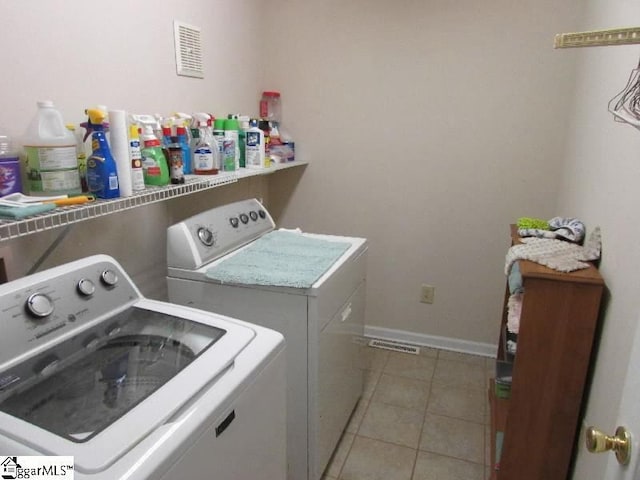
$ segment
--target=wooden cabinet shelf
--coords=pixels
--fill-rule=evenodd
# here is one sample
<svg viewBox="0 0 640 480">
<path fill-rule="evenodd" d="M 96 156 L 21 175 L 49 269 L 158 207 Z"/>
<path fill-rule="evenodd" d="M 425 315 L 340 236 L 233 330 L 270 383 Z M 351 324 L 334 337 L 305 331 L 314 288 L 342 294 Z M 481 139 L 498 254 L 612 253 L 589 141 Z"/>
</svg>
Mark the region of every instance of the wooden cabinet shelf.
<svg viewBox="0 0 640 480">
<path fill-rule="evenodd" d="M 524 290 L 516 354 L 513 363 L 513 377 L 509 401 L 497 399 L 492 381 L 489 392 L 492 420 L 492 462 L 495 461 L 496 432 L 502 431 L 504 435 L 499 470 L 491 472 L 494 480 L 564 480 L 568 478 L 579 428 L 579 420 L 604 285 L 602 278 L 594 266 L 571 273 L 562 273 L 529 261 L 519 261 Z M 505 296 L 503 320 L 500 331 L 498 359 L 505 357 L 506 341 L 503 335 L 509 292 L 507 288 Z M 512 242 L 518 242 L 515 226 L 511 226 Z"/>
</svg>

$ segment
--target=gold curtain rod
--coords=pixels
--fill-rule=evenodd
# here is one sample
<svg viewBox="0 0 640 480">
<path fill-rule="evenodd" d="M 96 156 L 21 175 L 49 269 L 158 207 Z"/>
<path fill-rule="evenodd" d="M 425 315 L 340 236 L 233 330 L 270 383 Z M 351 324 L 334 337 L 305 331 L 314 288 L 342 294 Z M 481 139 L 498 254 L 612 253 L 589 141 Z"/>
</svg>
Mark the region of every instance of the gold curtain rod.
<svg viewBox="0 0 640 480">
<path fill-rule="evenodd" d="M 629 28 L 623 28 L 600 30 L 571 33 L 563 33 L 555 35 L 554 48 L 568 48 L 598 46 L 626 45 L 635 44 L 640 44 L 640 27 L 631 27 Z"/>
</svg>

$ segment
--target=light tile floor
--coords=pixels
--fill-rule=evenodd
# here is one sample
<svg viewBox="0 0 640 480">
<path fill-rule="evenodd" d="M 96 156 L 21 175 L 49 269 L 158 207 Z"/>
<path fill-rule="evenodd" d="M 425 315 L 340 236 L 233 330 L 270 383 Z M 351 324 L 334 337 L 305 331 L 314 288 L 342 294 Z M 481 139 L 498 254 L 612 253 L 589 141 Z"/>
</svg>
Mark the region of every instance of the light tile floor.
<svg viewBox="0 0 640 480">
<path fill-rule="evenodd" d="M 484 480 L 489 478 L 489 410 L 487 398 L 487 379 L 493 375 L 494 359 L 422 347 L 420 354 L 416 355 L 366 347 L 365 352 L 366 363 L 364 392 L 327 467 L 323 480 Z"/>
</svg>

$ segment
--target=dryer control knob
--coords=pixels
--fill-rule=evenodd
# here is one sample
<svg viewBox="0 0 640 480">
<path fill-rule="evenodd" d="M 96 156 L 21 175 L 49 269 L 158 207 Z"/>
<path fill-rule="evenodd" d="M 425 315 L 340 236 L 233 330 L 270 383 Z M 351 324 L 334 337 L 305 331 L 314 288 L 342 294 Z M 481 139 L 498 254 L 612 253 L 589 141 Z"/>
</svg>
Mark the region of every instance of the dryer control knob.
<svg viewBox="0 0 640 480">
<path fill-rule="evenodd" d="M 103 284 L 109 287 L 113 287 L 117 284 L 119 279 L 115 271 L 111 270 L 112 269 L 107 269 L 102 272 L 101 276 L 101 280 Z"/>
<path fill-rule="evenodd" d="M 213 232 L 208 228 L 202 227 L 198 229 L 197 233 L 200 240 L 204 245 L 208 246 L 212 246 L 214 243 L 214 237 Z"/>
<path fill-rule="evenodd" d="M 261 219 L 265 219 L 266 218 L 266 214 L 264 210 L 259 210 L 259 212 L 258 213 Z"/>
<path fill-rule="evenodd" d="M 89 279 L 84 278 L 80 279 L 77 285 L 77 288 L 80 294 L 87 297 L 92 296 L 95 291 L 95 284 Z"/>
<path fill-rule="evenodd" d="M 28 312 L 32 315 L 38 318 L 43 318 L 48 316 L 52 314 L 54 310 L 54 304 L 51 298 L 47 295 L 43 293 L 34 293 L 27 299 L 26 306 Z"/>
<path fill-rule="evenodd" d="M 247 224 L 249 220 L 249 217 L 245 214 L 244 213 L 240 215 L 240 220 L 243 222 L 241 223 Z"/>
<path fill-rule="evenodd" d="M 231 224 L 233 228 L 238 228 L 239 222 L 238 218 L 237 217 L 233 217 L 231 218 L 230 219 L 230 224 Z"/>
<path fill-rule="evenodd" d="M 253 221 L 257 221 L 258 215 L 255 211 L 250 211 L 249 215 L 250 217 Z"/>
</svg>

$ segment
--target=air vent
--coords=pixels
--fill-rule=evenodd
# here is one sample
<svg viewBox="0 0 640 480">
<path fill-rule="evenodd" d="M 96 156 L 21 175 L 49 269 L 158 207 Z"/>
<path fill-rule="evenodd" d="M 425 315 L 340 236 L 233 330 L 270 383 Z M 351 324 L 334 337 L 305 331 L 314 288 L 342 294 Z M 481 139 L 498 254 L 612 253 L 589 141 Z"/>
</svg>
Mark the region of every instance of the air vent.
<svg viewBox="0 0 640 480">
<path fill-rule="evenodd" d="M 420 352 L 420 348 L 413 345 L 406 344 L 398 342 L 394 342 L 383 340 L 373 339 L 367 344 L 371 347 L 385 349 L 394 351 L 398 352 L 407 353 L 418 355 Z"/>
<path fill-rule="evenodd" d="M 176 63 L 177 75 L 199 78 L 204 78 L 201 41 L 201 29 L 197 27 L 174 21 L 174 32 Z"/>
</svg>

